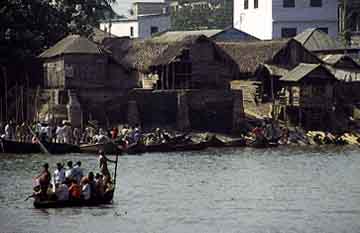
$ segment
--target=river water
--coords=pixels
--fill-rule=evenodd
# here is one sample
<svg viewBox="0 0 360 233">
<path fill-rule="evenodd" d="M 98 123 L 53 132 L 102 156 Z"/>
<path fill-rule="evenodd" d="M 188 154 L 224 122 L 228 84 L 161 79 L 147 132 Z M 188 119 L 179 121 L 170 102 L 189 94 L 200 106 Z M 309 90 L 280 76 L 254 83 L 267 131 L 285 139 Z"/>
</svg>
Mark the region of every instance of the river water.
<svg viewBox="0 0 360 233">
<path fill-rule="evenodd" d="M 52 233 L 67 232 L 136 232 L 147 233 L 222 232 L 226 233 L 241 232 L 258 233 L 324 232 L 331 233 L 360 232 L 360 156 L 358 148 L 342 147 L 316 148 L 282 148 L 263 150 L 247 148 L 239 149 L 210 149 L 200 152 L 156 154 L 145 154 L 141 156 L 125 156 L 119 157 L 117 188 L 113 205 L 87 208 L 74 208 L 39 210 L 32 207 L 32 201 L 23 201 L 31 191 L 31 177 L 37 174 L 42 163 L 49 162 L 53 169 L 57 161 L 81 160 L 86 171 L 97 169 L 97 156 L 83 154 L 59 156 L 31 155 L 0 155 L 0 233 L 21 232 L 27 233 L 48 232 Z"/>
</svg>

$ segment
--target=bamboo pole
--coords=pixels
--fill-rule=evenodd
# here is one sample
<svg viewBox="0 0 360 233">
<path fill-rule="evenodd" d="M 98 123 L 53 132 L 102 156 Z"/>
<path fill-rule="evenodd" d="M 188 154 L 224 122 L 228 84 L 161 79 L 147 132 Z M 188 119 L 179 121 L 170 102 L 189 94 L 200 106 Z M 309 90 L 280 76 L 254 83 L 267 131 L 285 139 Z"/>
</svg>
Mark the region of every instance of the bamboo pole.
<svg viewBox="0 0 360 233">
<path fill-rule="evenodd" d="M 29 80 L 28 73 L 26 73 L 26 78 L 25 95 L 25 113 L 26 111 L 25 121 L 28 121 L 30 118 L 30 109 L 28 105 L 30 96 L 29 93 Z"/>
<path fill-rule="evenodd" d="M 172 63 L 172 89 L 175 89 L 175 67 L 176 67 L 175 63 Z"/>
<path fill-rule="evenodd" d="M 22 84 L 21 89 L 21 120 L 23 121 L 25 120 L 24 109 L 24 87 Z"/>
<path fill-rule="evenodd" d="M 18 96 L 18 82 L 16 82 L 15 87 L 15 121 L 17 125 L 18 121 L 18 116 L 19 110 L 18 99 L 19 101 Z"/>
<path fill-rule="evenodd" d="M 3 98 L 0 97 L 0 117 L 2 123 L 3 120 Z"/>
<path fill-rule="evenodd" d="M 7 80 L 7 72 L 5 67 L 3 65 L 2 69 L 4 81 L 4 87 L 5 103 L 5 119 L 7 122 L 8 118 L 8 95 L 7 91 L 8 93 Z"/>
</svg>

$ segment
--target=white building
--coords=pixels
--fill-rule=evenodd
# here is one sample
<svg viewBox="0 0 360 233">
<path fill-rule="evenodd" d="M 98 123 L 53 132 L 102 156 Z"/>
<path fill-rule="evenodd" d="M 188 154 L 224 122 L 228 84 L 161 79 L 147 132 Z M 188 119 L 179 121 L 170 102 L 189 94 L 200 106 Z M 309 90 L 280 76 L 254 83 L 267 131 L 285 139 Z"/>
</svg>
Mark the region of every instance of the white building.
<svg viewBox="0 0 360 233">
<path fill-rule="evenodd" d="M 295 36 L 308 28 L 318 28 L 328 33 L 331 37 L 336 37 L 338 33 L 338 0 L 234 0 L 234 11 L 233 19 L 234 27 L 263 40 L 275 39 L 279 38 Z"/>
<path fill-rule="evenodd" d="M 111 32 L 113 35 L 121 37 L 124 36 L 128 36 L 131 38 L 139 38 L 143 39 L 151 37 L 154 33 L 166 31 L 170 29 L 171 24 L 170 15 L 168 14 L 153 14 L 151 15 L 143 15 L 133 16 L 128 18 L 112 20 L 110 25 L 109 21 L 100 23 L 100 29 L 107 32 Z"/>
</svg>

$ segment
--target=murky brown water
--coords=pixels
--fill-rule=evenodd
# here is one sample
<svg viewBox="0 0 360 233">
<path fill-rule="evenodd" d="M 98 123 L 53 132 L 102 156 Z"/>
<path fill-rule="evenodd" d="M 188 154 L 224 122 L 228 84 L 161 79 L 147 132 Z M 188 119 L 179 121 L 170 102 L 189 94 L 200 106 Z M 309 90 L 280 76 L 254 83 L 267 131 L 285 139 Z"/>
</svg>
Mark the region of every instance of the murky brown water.
<svg viewBox="0 0 360 233">
<path fill-rule="evenodd" d="M 81 160 L 86 171 L 98 169 L 96 156 L 88 155 L 47 156 L 41 155 L 0 155 L 0 233 L 21 232 L 49 232 L 53 233 L 66 232 L 145 232 L 157 233 L 210 232 L 257 232 L 261 233 L 284 232 L 326 232 L 331 233 L 360 232 L 360 150 L 356 148 L 295 148 L 268 150 L 247 149 L 208 150 L 201 152 L 191 153 L 149 154 L 141 156 L 127 156 L 119 158 L 118 179 L 118 187 L 113 205 L 100 207 L 39 210 L 33 208 L 31 201 L 23 202 L 31 188 L 31 176 L 36 175 L 42 163 L 46 161 L 53 165 L 58 161 Z"/>
</svg>

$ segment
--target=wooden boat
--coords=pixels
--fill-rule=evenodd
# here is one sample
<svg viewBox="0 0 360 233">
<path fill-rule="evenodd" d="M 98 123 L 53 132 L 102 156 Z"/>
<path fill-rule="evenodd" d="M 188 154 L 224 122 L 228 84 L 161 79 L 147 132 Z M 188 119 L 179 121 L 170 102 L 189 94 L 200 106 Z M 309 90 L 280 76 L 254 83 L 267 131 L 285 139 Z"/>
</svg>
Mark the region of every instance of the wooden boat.
<svg viewBox="0 0 360 233">
<path fill-rule="evenodd" d="M 148 145 L 144 145 L 139 143 L 137 144 L 133 144 L 124 149 L 124 152 L 128 154 L 138 154 L 145 153 L 164 152 L 185 151 L 193 151 L 202 150 L 206 148 L 208 144 L 204 143 L 181 143 L 177 144 L 169 143 L 164 143 Z"/>
<path fill-rule="evenodd" d="M 38 144 L 34 144 L 25 142 L 20 142 L 3 139 L 1 139 L 1 152 L 6 153 L 26 154 L 39 153 L 43 152 L 41 150 L 41 149 Z"/>
<path fill-rule="evenodd" d="M 34 207 L 37 208 L 56 208 L 75 207 L 96 206 L 108 204 L 111 204 L 113 199 L 114 191 L 115 190 L 110 190 L 104 197 L 104 198 L 94 200 L 90 200 L 86 201 L 87 200 L 70 200 L 66 201 L 46 200 L 40 200 L 40 198 L 36 197 L 33 203 Z"/>
<path fill-rule="evenodd" d="M 43 151 L 40 146 L 39 144 L 35 144 L 26 142 L 11 141 L 11 140 L 2 139 L 1 142 L 1 148 L 3 153 L 29 154 L 36 153 L 42 153 Z M 79 153 L 80 151 L 79 147 L 75 145 L 69 144 L 60 143 L 56 143 L 42 142 L 42 143 L 46 148 L 50 154 L 56 154 L 75 153 Z"/>
<path fill-rule="evenodd" d="M 208 147 L 222 148 L 227 147 L 241 147 L 246 146 L 246 141 L 243 139 L 233 139 L 229 141 L 225 141 L 225 142 L 219 139 L 215 136 L 214 136 L 205 142 Z"/>
<path fill-rule="evenodd" d="M 256 140 L 252 141 L 248 143 L 247 142 L 247 146 L 255 148 L 264 148 L 277 147 L 279 144 L 275 142 L 270 142 L 266 140 Z"/>
<path fill-rule="evenodd" d="M 119 146 L 111 142 L 107 142 L 107 143 L 86 144 L 84 144 L 80 145 L 80 150 L 82 153 L 97 154 L 99 151 L 100 150 L 104 151 L 105 154 L 114 154 L 121 153 L 122 151 Z"/>
<path fill-rule="evenodd" d="M 77 200 L 60 201 L 54 200 L 43 200 L 38 196 L 31 196 L 29 197 L 34 197 L 34 201 L 33 204 L 35 208 L 57 208 L 74 207 L 93 206 L 97 206 L 107 204 L 111 204 L 113 200 L 115 190 L 116 186 L 116 177 L 117 171 L 118 157 L 118 153 L 116 156 L 114 172 L 113 187 L 110 191 L 105 192 L 104 197 L 90 200 L 81 200 L 83 199 Z"/>
<path fill-rule="evenodd" d="M 71 144 L 60 143 L 56 143 L 42 142 L 42 143 L 46 148 L 50 154 L 58 154 L 75 153 L 79 153 L 81 152 L 79 146 Z"/>
</svg>

